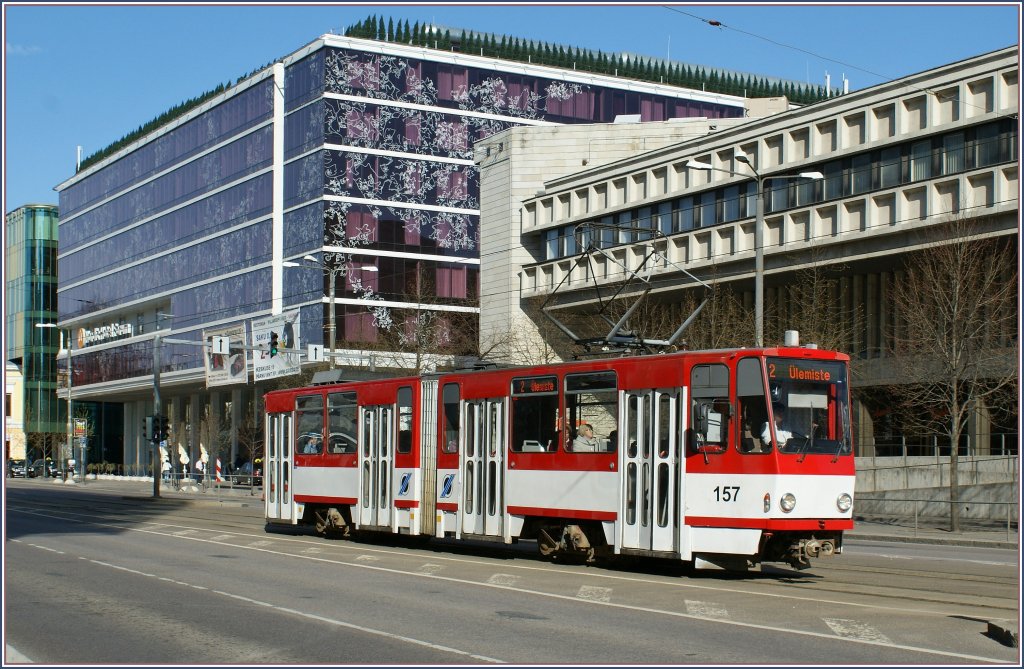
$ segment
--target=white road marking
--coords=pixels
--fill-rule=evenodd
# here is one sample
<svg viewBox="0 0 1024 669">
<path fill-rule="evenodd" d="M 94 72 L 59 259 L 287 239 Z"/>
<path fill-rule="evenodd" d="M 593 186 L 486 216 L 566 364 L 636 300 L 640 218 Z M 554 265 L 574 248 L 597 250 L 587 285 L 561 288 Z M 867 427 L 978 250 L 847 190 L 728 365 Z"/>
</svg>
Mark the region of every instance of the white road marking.
<svg viewBox="0 0 1024 669">
<path fill-rule="evenodd" d="M 417 572 L 421 574 L 430 575 L 435 574 L 443 570 L 445 568 L 443 566 L 438 564 L 428 563 L 421 565 Z"/>
<path fill-rule="evenodd" d="M 838 635 L 846 638 L 888 645 L 892 642 L 888 637 L 869 625 L 860 621 L 855 620 L 832 618 L 823 618 L 824 622 Z"/>
<path fill-rule="evenodd" d="M 239 595 L 216 590 L 209 590 L 214 594 L 265 607 L 281 612 L 299 616 L 337 626 L 385 637 L 394 640 L 435 649 L 440 651 L 469 657 L 483 662 L 494 663 L 505 663 L 500 660 L 462 650 L 388 632 L 298 610 L 263 602 Z M 97 565 L 106 567 L 164 581 L 168 581 L 188 587 L 206 590 L 207 588 L 177 581 L 106 562 L 91 559 L 83 557 L 78 558 Z"/>
<path fill-rule="evenodd" d="M 937 655 L 975 661 L 1005 663 L 1004 659 L 963 654 L 931 648 L 879 642 L 849 637 L 840 637 L 843 641 Z M 713 621 L 720 624 L 801 636 L 836 640 L 838 635 L 742 622 L 729 619 Z M 595 605 L 600 605 L 673 617 L 707 621 L 707 619 L 681 612 L 607 602 L 591 601 Z M 399 575 L 417 575 L 407 571 L 366 564 L 358 565 L 342 560 L 311 556 L 305 559 L 343 566 L 367 569 Z M 126 527 L 110 523 L 97 522 L 89 517 L 83 519 L 60 516 L 63 520 L 102 527 L 115 527 L 124 531 L 139 532 L 169 537 L 174 535 L 145 529 Z M 513 590 L 519 593 L 554 599 L 584 601 L 576 597 L 487 583 L 477 583 L 482 587 L 489 587 Z M 751 592 L 723 587 L 685 583 L 677 586 L 686 589 L 737 593 L 751 597 Z M 816 603 L 829 603 L 871 609 L 907 611 L 903 608 L 813 598 Z M 231 546 L 240 549 L 250 548 L 257 551 L 285 557 L 296 557 L 295 555 L 281 550 L 271 550 L 260 546 L 274 543 L 267 541 L 258 541 L 245 546 Z M 809 598 L 778 593 L 758 593 L 758 596 L 799 601 Z M 471 584 L 458 578 L 438 575 L 418 575 L 421 577 L 453 582 L 464 585 Z M 645 579 L 602 574 L 602 578 L 627 582 L 633 581 L 650 582 Z M 206 543 L 216 543 L 209 540 L 196 537 L 176 537 L 181 539 Z M 52 516 L 52 512 L 46 513 L 20 510 L 16 511 L 30 515 L 41 515 Z M 535 567 L 522 567 L 523 569 L 539 571 L 553 571 L 549 568 Z M 244 597 L 218 593 L 247 601 Z M 375 560 L 374 556 L 362 556 Z M 452 558 L 455 562 L 464 560 Z"/>
<path fill-rule="evenodd" d="M 220 542 L 226 541 L 234 538 L 234 535 L 228 534 L 221 534 L 210 538 L 211 541 Z"/>
<path fill-rule="evenodd" d="M 274 544 L 272 541 L 264 540 L 258 540 L 250 543 L 246 545 L 251 548 L 260 548 Z"/>
<path fill-rule="evenodd" d="M 612 588 L 608 588 L 584 585 L 580 587 L 576 597 L 585 600 L 605 603 L 609 603 L 611 599 Z"/>
<path fill-rule="evenodd" d="M 512 586 L 519 580 L 519 576 L 498 573 L 491 576 L 486 582 L 492 585 Z"/>
<path fill-rule="evenodd" d="M 714 603 L 686 599 L 685 602 L 688 613 L 694 616 L 709 618 L 722 619 L 729 618 L 728 610 Z"/>
<path fill-rule="evenodd" d="M 360 555 L 355 558 L 356 561 L 361 562 L 375 562 L 379 560 L 378 556 L 369 555 Z"/>
</svg>

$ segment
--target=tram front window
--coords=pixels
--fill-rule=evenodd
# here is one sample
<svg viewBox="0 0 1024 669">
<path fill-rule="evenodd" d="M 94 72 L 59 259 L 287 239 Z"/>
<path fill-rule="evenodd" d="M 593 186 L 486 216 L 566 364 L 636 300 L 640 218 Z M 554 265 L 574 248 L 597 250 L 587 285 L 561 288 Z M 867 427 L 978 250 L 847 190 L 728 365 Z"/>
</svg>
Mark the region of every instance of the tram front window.
<svg viewBox="0 0 1024 669">
<path fill-rule="evenodd" d="M 770 358 L 766 361 L 771 404 L 771 415 L 761 430 L 761 440 L 766 443 L 774 441 L 780 453 L 845 455 L 852 454 L 847 368 L 842 362 L 831 362 Z"/>
</svg>

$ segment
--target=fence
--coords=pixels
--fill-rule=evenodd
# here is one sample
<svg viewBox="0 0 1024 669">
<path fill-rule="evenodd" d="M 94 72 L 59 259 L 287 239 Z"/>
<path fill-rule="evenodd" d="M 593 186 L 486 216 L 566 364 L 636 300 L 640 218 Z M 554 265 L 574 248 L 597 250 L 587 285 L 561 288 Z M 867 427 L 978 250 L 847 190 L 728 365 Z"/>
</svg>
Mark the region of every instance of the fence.
<svg viewBox="0 0 1024 669">
<path fill-rule="evenodd" d="M 901 436 L 893 438 L 882 438 L 874 437 L 867 441 L 857 443 L 857 453 L 869 457 L 877 456 L 882 457 L 949 457 L 951 452 L 950 438 L 940 435 L 929 436 Z M 1019 436 L 1017 433 L 1004 433 L 984 434 L 975 440 L 970 433 L 961 435 L 958 454 L 962 456 L 985 455 L 1018 455 Z"/>
<path fill-rule="evenodd" d="M 925 519 L 931 527 L 938 519 L 948 523 L 952 504 L 949 500 L 935 499 L 880 497 L 870 497 L 856 496 L 855 516 L 884 517 L 913 518 L 914 536 L 917 536 L 920 522 Z M 1017 501 L 1000 501 L 992 502 L 973 500 L 962 500 L 957 503 L 960 508 L 960 520 L 976 524 L 980 521 L 994 523 L 998 516 L 1000 524 L 1005 519 L 1005 528 L 1008 541 L 1014 540 L 1013 532 L 1019 525 L 1017 509 L 1018 505 Z"/>
</svg>

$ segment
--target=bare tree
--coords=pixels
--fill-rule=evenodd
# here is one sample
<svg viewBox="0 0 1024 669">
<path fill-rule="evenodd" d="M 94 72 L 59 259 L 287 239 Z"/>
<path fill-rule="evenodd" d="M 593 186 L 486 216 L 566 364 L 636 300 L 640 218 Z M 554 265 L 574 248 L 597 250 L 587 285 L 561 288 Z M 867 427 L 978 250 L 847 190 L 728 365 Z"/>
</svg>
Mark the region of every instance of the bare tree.
<svg viewBox="0 0 1024 669">
<path fill-rule="evenodd" d="M 767 331 L 773 333 L 776 341 L 782 343 L 785 330 L 798 330 L 802 341 L 815 343 L 821 348 L 829 350 L 849 351 L 863 325 L 863 309 L 859 304 L 848 308 L 843 305 L 839 274 L 846 265 L 827 265 L 816 258 L 812 249 L 812 258 L 809 264 L 796 271 L 786 286 L 779 291 L 781 299 L 769 299 L 766 308 Z"/>
<path fill-rule="evenodd" d="M 204 470 L 204 475 L 209 476 L 212 464 L 229 452 L 231 440 L 231 429 L 230 422 L 223 417 L 211 411 L 210 405 L 206 404 L 203 408 L 203 413 L 199 425 L 199 442 L 201 451 L 204 446 L 210 459 L 206 464 Z"/>
<path fill-rule="evenodd" d="M 891 292 L 896 322 L 892 338 L 896 364 L 901 376 L 909 381 L 894 391 L 905 425 L 948 437 L 950 444 L 950 529 L 958 532 L 960 525 L 958 470 L 958 448 L 970 413 L 1018 383 L 1016 368 L 1018 357 L 1016 333 L 1017 277 L 1016 251 L 1008 239 L 979 236 L 977 225 L 958 218 L 935 232 L 922 250 L 908 257 L 903 275 L 895 281 Z"/>
</svg>

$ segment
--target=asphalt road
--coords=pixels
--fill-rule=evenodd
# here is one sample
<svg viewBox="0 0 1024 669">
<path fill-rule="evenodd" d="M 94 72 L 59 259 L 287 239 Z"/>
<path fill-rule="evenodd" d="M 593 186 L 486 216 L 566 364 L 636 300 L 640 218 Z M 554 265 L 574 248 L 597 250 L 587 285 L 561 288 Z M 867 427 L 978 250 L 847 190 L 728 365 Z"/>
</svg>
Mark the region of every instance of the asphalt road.
<svg viewBox="0 0 1024 669">
<path fill-rule="evenodd" d="M 48 486 L 18 480 L 6 486 L 5 625 L 7 659 L 50 664 L 484 664 L 938 664 L 1019 663 L 1019 652 L 986 635 L 986 621 L 1017 614 L 1019 585 L 1015 551 L 998 551 L 979 561 L 976 550 L 945 547 L 934 555 L 914 554 L 919 547 L 875 542 L 852 543 L 844 554 L 803 572 L 772 566 L 744 575 L 691 571 L 679 565 L 642 560 L 595 567 L 543 562 L 528 544 L 458 546 L 446 541 L 417 542 L 408 539 L 327 541 L 305 533 L 266 532 L 258 500 L 201 503 L 126 497 L 115 489 Z"/>
</svg>

